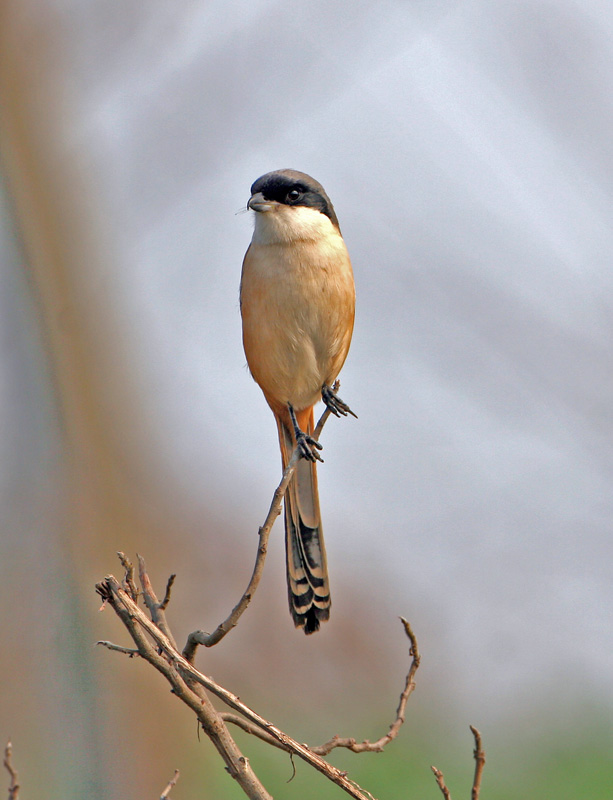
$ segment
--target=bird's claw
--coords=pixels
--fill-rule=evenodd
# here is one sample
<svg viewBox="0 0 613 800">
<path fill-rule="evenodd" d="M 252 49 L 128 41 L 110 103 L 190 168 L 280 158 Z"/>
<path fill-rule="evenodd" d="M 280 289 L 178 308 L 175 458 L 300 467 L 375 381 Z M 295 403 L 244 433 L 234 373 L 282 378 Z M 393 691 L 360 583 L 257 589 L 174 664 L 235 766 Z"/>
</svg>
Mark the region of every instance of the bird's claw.
<svg viewBox="0 0 613 800">
<path fill-rule="evenodd" d="M 297 446 L 301 456 L 307 460 L 312 462 L 319 461 L 323 463 L 323 461 L 318 451 L 324 449 L 320 442 L 304 432 L 300 432 L 297 436 Z"/>
<path fill-rule="evenodd" d="M 323 460 L 317 451 L 323 449 L 323 445 L 313 437 L 301 430 L 298 424 L 294 410 L 291 404 L 288 403 L 288 408 L 294 431 L 297 447 L 301 457 L 312 462 L 319 461 L 323 463 Z"/>
<path fill-rule="evenodd" d="M 351 415 L 357 419 L 357 416 L 345 402 L 335 393 L 334 389 L 326 384 L 324 384 L 321 391 L 322 399 L 329 411 L 337 417 Z"/>
</svg>

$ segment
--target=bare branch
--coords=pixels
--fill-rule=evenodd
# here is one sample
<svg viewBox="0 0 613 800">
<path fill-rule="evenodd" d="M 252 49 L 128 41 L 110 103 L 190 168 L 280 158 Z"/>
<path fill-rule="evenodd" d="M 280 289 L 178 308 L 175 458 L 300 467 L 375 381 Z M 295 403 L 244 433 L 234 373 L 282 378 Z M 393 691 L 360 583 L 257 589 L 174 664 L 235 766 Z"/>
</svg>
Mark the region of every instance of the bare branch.
<svg viewBox="0 0 613 800">
<path fill-rule="evenodd" d="M 229 712 L 220 712 L 224 721 L 234 724 L 248 734 L 253 735 L 269 744 L 287 752 L 292 753 L 290 749 L 282 744 L 275 738 L 269 734 L 263 729 L 240 716 Z"/>
<path fill-rule="evenodd" d="M 183 652 L 184 657 L 193 662 L 196 646 L 201 645 L 208 647 L 215 646 L 232 629 L 237 625 L 238 621 L 249 604 L 259 584 L 264 566 L 270 533 L 274 522 L 281 512 L 283 498 L 300 457 L 300 450 L 296 448 L 283 474 L 281 481 L 276 489 L 266 518 L 258 533 L 259 537 L 259 545 L 257 551 L 256 559 L 251 578 L 245 591 L 239 601 L 225 620 L 210 634 L 199 631 L 199 640 L 188 641 Z M 319 420 L 312 435 L 314 439 L 319 439 L 323 428 L 331 412 L 326 408 Z"/>
<path fill-rule="evenodd" d="M 177 649 L 177 645 L 171 632 L 165 616 L 165 609 L 169 599 L 170 588 L 175 579 L 170 577 L 167 586 L 164 600 L 160 603 L 154 591 L 147 572 L 145 562 L 141 556 L 137 554 L 139 569 L 139 578 L 143 591 L 143 596 L 153 622 L 168 638 L 171 642 L 174 648 Z"/>
<path fill-rule="evenodd" d="M 268 798 L 267 794 L 250 793 L 245 786 L 245 770 L 249 771 L 249 779 L 265 792 L 252 772 L 248 761 L 241 754 L 229 733 L 221 714 L 212 707 L 204 694 L 195 692 L 197 684 L 215 695 L 250 722 L 253 730 L 262 729 L 283 748 L 300 757 L 357 800 L 364 800 L 370 796 L 352 781 L 348 779 L 345 773 L 329 764 L 306 746 L 296 741 L 252 710 L 230 692 L 196 670 L 188 660 L 178 652 L 168 636 L 146 616 L 113 576 L 109 576 L 95 588 L 120 617 L 136 644 L 140 655 L 162 673 L 172 685 L 174 693 L 195 711 L 204 730 L 211 739 L 224 759 L 230 773 L 241 785 L 249 797 Z M 154 641 L 155 647 L 151 645 L 149 637 Z"/>
<path fill-rule="evenodd" d="M 183 657 L 193 665 L 197 647 L 201 645 L 206 646 L 212 635 L 200 630 L 197 630 L 190 633 L 185 646 L 182 652 Z"/>
<path fill-rule="evenodd" d="M 124 647 L 105 640 L 101 640 L 97 642 L 96 641 L 96 645 L 100 645 L 112 651 L 118 652 L 126 654 L 131 658 L 140 655 L 138 650 Z"/>
<path fill-rule="evenodd" d="M 409 652 L 412 657 L 412 661 L 405 682 L 405 686 L 400 697 L 395 719 L 390 726 L 388 733 L 373 743 L 368 740 L 358 742 L 353 738 L 343 738 L 335 736 L 323 745 L 311 748 L 312 752 L 322 755 L 326 755 L 335 748 L 339 747 L 346 748 L 356 753 L 367 752 L 381 752 L 387 744 L 395 738 L 405 720 L 405 710 L 408 699 L 415 687 L 415 675 L 420 663 L 420 656 L 416 638 L 408 621 L 401 617 L 405 632 L 411 643 Z"/>
<path fill-rule="evenodd" d="M 96 586 L 96 590 L 115 611 L 129 632 L 138 650 L 139 655 L 164 675 L 171 685 L 173 693 L 189 706 L 196 714 L 200 724 L 211 740 L 224 761 L 227 771 L 239 784 L 247 796 L 253 800 L 272 800 L 270 795 L 257 778 L 248 761 L 241 753 L 220 716 L 200 686 L 191 687 L 183 670 L 179 670 L 174 658 L 169 658 L 165 650 L 174 654 L 176 650 L 167 636 L 152 622 L 146 616 L 114 577 L 110 576 Z"/>
<path fill-rule="evenodd" d="M 169 782 L 164 790 L 160 796 L 160 800 L 167 800 L 173 787 L 176 785 L 180 776 L 179 770 L 175 769 L 173 778 Z"/>
<path fill-rule="evenodd" d="M 19 793 L 20 786 L 18 782 L 18 773 L 14 768 L 12 762 L 12 744 L 9 740 L 5 746 L 3 764 L 10 776 L 10 781 L 8 789 L 8 800 L 17 800 Z"/>
<path fill-rule="evenodd" d="M 133 600 L 136 602 L 138 601 L 138 590 L 134 581 L 134 567 L 132 563 L 122 551 L 118 551 L 117 554 L 125 571 L 124 580 L 124 587 Z"/>
<path fill-rule="evenodd" d="M 475 761 L 475 770 L 471 794 L 471 800 L 479 800 L 482 774 L 485 764 L 485 753 L 482 747 L 481 733 L 471 724 L 470 729 L 474 737 L 475 743 L 475 748 L 473 753 Z M 436 781 L 445 799 L 446 800 L 451 800 L 451 795 L 449 790 L 444 781 L 443 773 L 433 765 L 431 768 L 435 776 Z"/>
<path fill-rule="evenodd" d="M 435 776 L 436 781 L 445 799 L 446 800 L 451 800 L 451 795 L 449 790 L 447 786 L 445 785 L 443 773 L 434 766 L 431 767 L 431 768 Z"/>
<path fill-rule="evenodd" d="M 237 623 L 249 604 L 259 584 L 263 570 L 271 529 L 281 509 L 284 496 L 300 456 L 296 448 L 274 494 L 267 516 L 259 532 L 259 543 L 253 572 L 246 590 L 230 614 L 211 634 L 197 629 L 189 634 L 184 650 L 181 654 L 164 615 L 176 575 L 169 577 L 163 601 L 159 602 L 148 576 L 144 559 L 138 555 L 139 577 L 144 601 L 150 617 L 136 604 L 140 592 L 133 581 L 134 568 L 123 553 L 118 554 L 126 571 L 122 584 L 110 575 L 95 588 L 103 599 L 103 608 L 108 604 L 114 609 L 133 639 L 137 649 L 131 649 L 103 641 L 98 643 L 109 649 L 133 656 L 138 655 L 154 666 L 171 684 L 173 693 L 196 713 L 199 723 L 221 755 L 231 776 L 236 779 L 248 796 L 257 800 L 269 800 L 270 797 L 251 769 L 248 761 L 240 752 L 226 725 L 231 724 L 269 744 L 299 757 L 324 775 L 356 800 L 374 800 L 373 796 L 347 777 L 346 773 L 332 766 L 321 757 L 339 746 L 355 752 L 381 752 L 397 735 L 405 720 L 407 702 L 415 687 L 415 676 L 421 661 L 416 639 L 409 623 L 401 617 L 405 632 L 410 642 L 409 652 L 412 659 L 400 697 L 395 717 L 386 734 L 373 742 L 335 736 L 323 745 L 311 748 L 296 741 L 254 711 L 226 689 L 195 669 L 193 662 L 198 646 L 210 647 L 218 643 Z M 479 800 L 479 785 L 485 757 L 474 730 L 476 744 L 475 757 L 477 761 L 472 800 Z M 229 707 L 233 712 L 219 712 L 213 706 L 207 692 L 212 693 Z M 433 767 L 437 782 L 447 800 L 450 796 L 441 772 Z M 314 438 L 319 437 L 330 412 L 326 408 L 313 433 Z M 177 772 L 162 797 L 168 796 L 178 777 Z"/>
<path fill-rule="evenodd" d="M 165 610 L 167 607 L 170 600 L 171 593 L 172 587 L 174 583 L 176 578 L 176 574 L 174 573 L 169 576 L 166 588 L 164 597 L 162 601 L 159 606 L 159 610 Z"/>
<path fill-rule="evenodd" d="M 482 741 L 480 732 L 471 724 L 470 729 L 473 734 L 475 741 L 475 749 L 473 754 L 475 761 L 475 770 L 472 789 L 471 792 L 471 800 L 479 800 L 482 775 L 486 761 L 485 753 L 482 747 Z"/>
</svg>

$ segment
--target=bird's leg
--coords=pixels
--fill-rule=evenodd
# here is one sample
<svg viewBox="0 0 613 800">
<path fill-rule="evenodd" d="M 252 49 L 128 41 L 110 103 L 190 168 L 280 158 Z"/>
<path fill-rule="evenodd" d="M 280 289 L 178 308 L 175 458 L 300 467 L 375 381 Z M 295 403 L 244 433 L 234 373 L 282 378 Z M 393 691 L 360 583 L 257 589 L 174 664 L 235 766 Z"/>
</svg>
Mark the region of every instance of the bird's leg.
<svg viewBox="0 0 613 800">
<path fill-rule="evenodd" d="M 292 404 L 288 403 L 288 408 L 295 435 L 297 445 L 299 449 L 301 457 L 313 462 L 317 460 L 323 462 L 323 460 L 317 451 L 323 449 L 323 446 L 314 438 L 301 430 L 298 424 Z"/>
<path fill-rule="evenodd" d="M 341 400 L 335 392 L 338 382 L 331 388 L 328 384 L 323 384 L 321 391 L 322 399 L 327 408 L 337 417 L 344 416 L 350 414 L 357 419 L 357 415 L 352 411 L 348 405 Z"/>
</svg>

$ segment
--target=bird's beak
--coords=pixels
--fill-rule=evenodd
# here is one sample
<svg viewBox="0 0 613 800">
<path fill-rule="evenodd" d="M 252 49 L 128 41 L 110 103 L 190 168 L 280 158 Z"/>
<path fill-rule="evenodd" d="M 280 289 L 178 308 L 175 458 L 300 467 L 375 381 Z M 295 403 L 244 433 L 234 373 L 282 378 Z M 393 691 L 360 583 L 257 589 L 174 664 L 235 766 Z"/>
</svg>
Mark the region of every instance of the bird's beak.
<svg viewBox="0 0 613 800">
<path fill-rule="evenodd" d="M 247 204 L 247 207 L 257 212 L 264 212 L 269 211 L 277 204 L 273 201 L 266 200 L 261 192 L 259 192 L 252 195 Z"/>
</svg>

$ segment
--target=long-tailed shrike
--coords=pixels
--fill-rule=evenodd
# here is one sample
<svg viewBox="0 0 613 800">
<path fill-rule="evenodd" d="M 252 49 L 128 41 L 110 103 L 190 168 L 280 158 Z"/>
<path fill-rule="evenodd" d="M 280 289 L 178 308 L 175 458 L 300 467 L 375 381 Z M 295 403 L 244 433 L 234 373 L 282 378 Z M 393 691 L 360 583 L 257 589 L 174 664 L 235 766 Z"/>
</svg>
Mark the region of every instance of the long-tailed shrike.
<svg viewBox="0 0 613 800">
<path fill-rule="evenodd" d="M 354 323 L 355 291 L 351 264 L 332 203 L 321 185 L 310 176 L 294 170 L 278 170 L 260 177 L 252 186 L 248 208 L 256 212 L 253 237 L 243 262 L 240 292 L 244 350 L 252 376 L 259 385 L 276 419 L 284 469 L 297 445 L 302 455 L 285 496 L 286 560 L 289 604 L 294 623 L 308 634 L 318 630 L 321 622 L 329 618 L 331 601 L 317 487 L 316 463 L 321 446 L 311 435 L 314 428 L 313 406 L 321 399 L 336 416 L 354 413 L 331 389 L 347 357 Z"/>
</svg>

